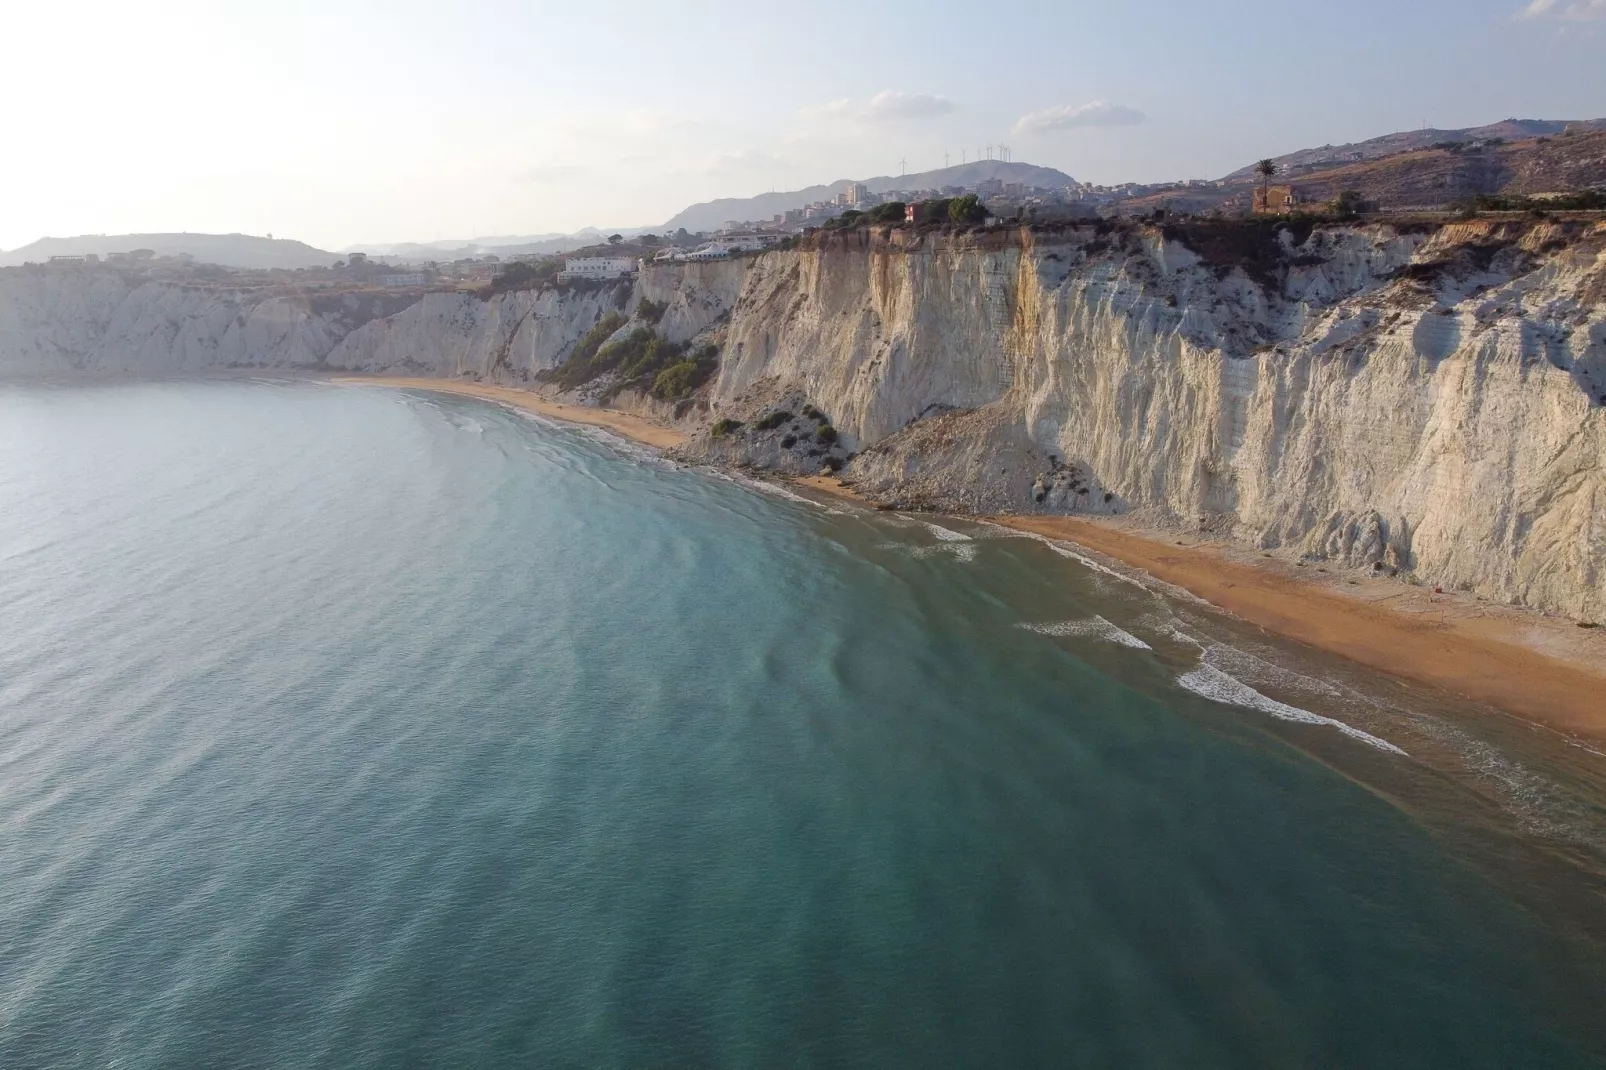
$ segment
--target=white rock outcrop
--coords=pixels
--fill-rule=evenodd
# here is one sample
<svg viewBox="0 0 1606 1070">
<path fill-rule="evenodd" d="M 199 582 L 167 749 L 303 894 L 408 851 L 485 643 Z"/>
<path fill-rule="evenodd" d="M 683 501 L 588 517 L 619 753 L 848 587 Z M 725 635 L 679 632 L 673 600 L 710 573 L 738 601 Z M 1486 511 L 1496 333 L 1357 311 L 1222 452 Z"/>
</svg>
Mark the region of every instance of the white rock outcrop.
<svg viewBox="0 0 1606 1070">
<path fill-rule="evenodd" d="M 821 407 L 860 453 L 846 474 L 871 495 L 946 508 L 1126 512 L 1358 567 L 1407 568 L 1428 582 L 1598 620 L 1606 609 L 1606 227 L 1476 223 L 1411 233 L 1380 227 L 1319 229 L 1298 243 L 1284 230 L 1273 248 L 1210 249 L 1207 227 L 1190 247 L 1188 231 L 1085 229 L 1052 236 L 924 241 L 908 249 L 851 235 L 814 251 L 768 254 L 751 272 L 730 324 L 714 407 L 737 417 L 744 398 L 795 390 Z"/>
<path fill-rule="evenodd" d="M 0 375 L 185 372 L 217 367 L 316 367 L 527 382 L 560 363 L 606 313 L 663 304 L 656 328 L 673 341 L 712 337 L 722 343 L 721 369 L 706 398 L 713 415 L 756 423 L 767 410 L 817 405 L 857 456 L 844 473 L 867 493 L 913 505 L 989 511 L 1124 512 L 1350 566 L 1406 571 L 1427 582 L 1596 620 L 1606 615 L 1606 228 L 1598 224 L 1474 222 L 1434 228 L 1090 225 L 1057 232 L 984 232 L 960 237 L 860 231 L 826 236 L 813 247 L 706 264 L 653 265 L 632 285 L 502 293 L 298 295 L 134 280 L 109 270 L 19 268 L 0 271 Z M 742 434 L 700 439 L 691 452 L 728 461 L 809 466 L 824 454 L 776 453 L 780 427 L 744 447 Z"/>
</svg>

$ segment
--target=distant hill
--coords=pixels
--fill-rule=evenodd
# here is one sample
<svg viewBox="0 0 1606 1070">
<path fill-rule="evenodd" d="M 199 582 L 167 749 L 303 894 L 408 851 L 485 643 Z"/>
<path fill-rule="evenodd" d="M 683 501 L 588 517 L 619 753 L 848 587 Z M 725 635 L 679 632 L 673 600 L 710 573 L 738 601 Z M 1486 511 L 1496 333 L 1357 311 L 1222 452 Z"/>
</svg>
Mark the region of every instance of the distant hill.
<svg viewBox="0 0 1606 1070">
<path fill-rule="evenodd" d="M 1357 143 L 1300 150 L 1274 159 L 1283 175 L 1297 177 L 1306 171 L 1367 161 L 1447 143 L 1495 139 L 1514 141 L 1561 134 L 1570 129 L 1577 131 L 1606 131 L 1606 119 L 1582 120 L 1536 120 L 1508 119 L 1484 126 L 1458 129 L 1427 129 L 1397 132 Z M 1254 179 L 1254 164 L 1249 164 L 1227 176 L 1228 182 Z"/>
<path fill-rule="evenodd" d="M 1534 195 L 1606 187 L 1606 132 L 1588 132 L 1510 142 L 1478 150 L 1433 148 L 1400 153 L 1380 159 L 1297 174 L 1291 179 L 1304 195 L 1315 200 L 1329 200 L 1348 188 L 1357 190 L 1367 199 L 1392 208 L 1442 206 L 1483 194 Z"/>
<path fill-rule="evenodd" d="M 1328 202 L 1350 189 L 1385 209 L 1441 208 L 1482 195 L 1532 195 L 1606 189 L 1606 120 L 1565 124 L 1515 121 L 1464 131 L 1422 131 L 1361 143 L 1367 146 L 1412 144 L 1419 134 L 1432 137 L 1427 146 L 1410 147 L 1357 160 L 1343 155 L 1323 163 L 1314 155 L 1334 151 L 1325 149 L 1287 156 L 1307 161 L 1294 167 L 1282 165 L 1274 182 L 1292 184 L 1307 202 Z M 1161 206 L 1181 213 L 1202 213 L 1218 208 L 1246 210 L 1252 189 L 1261 181 L 1248 167 L 1229 175 L 1223 187 L 1200 190 L 1164 190 L 1121 203 L 1123 214 L 1141 214 Z M 1565 131 L 1513 140 L 1507 136 L 1535 126 Z"/>
<path fill-rule="evenodd" d="M 730 220 L 760 220 L 822 200 L 827 200 L 842 192 L 854 180 L 842 179 L 825 185 L 817 185 L 794 191 L 774 192 L 746 198 L 724 198 L 689 206 L 663 225 L 670 233 L 682 227 L 691 232 L 716 230 Z M 1071 177 L 1055 169 L 1019 162 L 979 161 L 936 170 L 901 176 L 881 176 L 861 180 L 876 194 L 895 189 L 917 189 L 972 185 L 990 178 L 1045 187 L 1062 187 L 1075 182 Z"/>
<path fill-rule="evenodd" d="M 109 253 L 149 249 L 159 256 L 190 255 L 200 262 L 238 268 L 260 269 L 328 266 L 340 258 L 337 254 L 315 248 L 300 241 L 236 234 L 166 233 L 162 234 L 90 235 L 60 238 L 47 237 L 8 252 L 0 252 L 0 266 L 17 266 L 29 261 L 44 262 L 51 256 L 97 254 L 103 257 Z"/>
</svg>

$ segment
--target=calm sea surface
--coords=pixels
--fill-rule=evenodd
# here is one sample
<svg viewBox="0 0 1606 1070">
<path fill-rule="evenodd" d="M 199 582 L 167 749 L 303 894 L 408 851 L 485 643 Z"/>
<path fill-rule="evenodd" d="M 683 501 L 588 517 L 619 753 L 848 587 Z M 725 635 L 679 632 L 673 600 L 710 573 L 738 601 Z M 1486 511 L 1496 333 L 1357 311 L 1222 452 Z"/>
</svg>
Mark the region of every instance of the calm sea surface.
<svg viewBox="0 0 1606 1070">
<path fill-rule="evenodd" d="M 963 521 L 867 512 L 672 465 L 605 438 L 466 399 L 311 383 L 208 382 L 0 388 L 0 1068 L 661 1066 L 1558 1067 L 1602 1065 L 1606 1038 L 1606 755 L 1521 723 L 1303 651 L 1043 542 Z"/>
</svg>

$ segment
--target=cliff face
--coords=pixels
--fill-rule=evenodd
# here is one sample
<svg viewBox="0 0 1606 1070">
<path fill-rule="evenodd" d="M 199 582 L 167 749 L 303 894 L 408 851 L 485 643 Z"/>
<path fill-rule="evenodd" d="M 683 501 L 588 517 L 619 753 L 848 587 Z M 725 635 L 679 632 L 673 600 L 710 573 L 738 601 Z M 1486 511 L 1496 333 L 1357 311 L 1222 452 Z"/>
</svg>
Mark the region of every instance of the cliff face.
<svg viewBox="0 0 1606 1070">
<path fill-rule="evenodd" d="M 811 398 L 862 451 L 844 474 L 873 496 L 952 509 L 1145 513 L 1151 518 L 1356 567 L 1411 570 L 1435 583 L 1593 618 L 1606 615 L 1606 228 L 1588 225 L 1470 224 L 1408 234 L 1382 228 L 1323 229 L 1307 235 L 1243 228 L 1071 232 L 1048 241 L 941 242 L 905 251 L 860 239 L 760 259 L 734 313 L 715 399 L 724 412 L 794 389 Z"/>
<path fill-rule="evenodd" d="M 694 439 L 690 456 L 806 471 L 856 449 L 844 474 L 868 494 L 910 505 L 981 511 L 1127 513 L 1359 568 L 1401 570 L 1425 581 L 1594 619 L 1606 616 L 1606 230 L 1597 224 L 1471 223 L 1440 228 L 1227 226 L 1132 227 L 948 237 L 846 233 L 809 248 L 720 263 L 650 267 L 634 286 L 474 295 L 292 297 L 126 281 L 111 271 L 0 272 L 0 374 L 187 371 L 222 365 L 311 366 L 528 382 L 565 360 L 577 341 L 608 311 L 633 312 L 644 299 L 667 306 L 656 328 L 672 341 L 711 337 L 722 345 L 720 371 L 704 397 L 714 416 L 748 422 L 739 432 Z M 757 417 L 816 405 L 838 430 L 844 448 L 832 454 L 798 421 L 760 431 Z"/>
<path fill-rule="evenodd" d="M 486 298 L 471 293 L 280 295 L 265 291 L 141 281 L 110 269 L 15 269 L 0 273 L 0 376 L 60 375 L 77 372 L 165 374 L 223 368 L 323 368 L 378 373 L 475 377 L 527 383 L 539 372 L 559 365 L 580 338 L 608 312 L 631 312 L 644 297 L 668 305 L 658 329 L 676 342 L 690 338 L 730 313 L 749 263 L 741 260 L 651 269 L 635 284 L 505 293 Z"/>
</svg>

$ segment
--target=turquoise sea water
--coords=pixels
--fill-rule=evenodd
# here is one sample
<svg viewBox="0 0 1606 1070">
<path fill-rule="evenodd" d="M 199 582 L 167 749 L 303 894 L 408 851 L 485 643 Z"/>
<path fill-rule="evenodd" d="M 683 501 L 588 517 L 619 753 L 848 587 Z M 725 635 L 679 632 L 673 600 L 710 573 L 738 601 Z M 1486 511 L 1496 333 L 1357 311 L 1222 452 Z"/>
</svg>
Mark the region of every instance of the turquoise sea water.
<svg viewBox="0 0 1606 1070">
<path fill-rule="evenodd" d="M 461 398 L 308 383 L 177 382 L 0 389 L 0 1067 L 959 1066 L 1602 1066 L 1606 997 L 1606 756 L 1496 715 L 1299 650 L 1043 543 L 964 521 L 866 512 L 669 464 L 607 439 Z"/>
</svg>

